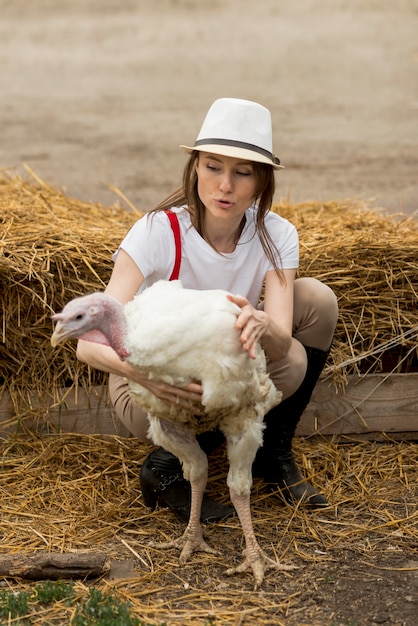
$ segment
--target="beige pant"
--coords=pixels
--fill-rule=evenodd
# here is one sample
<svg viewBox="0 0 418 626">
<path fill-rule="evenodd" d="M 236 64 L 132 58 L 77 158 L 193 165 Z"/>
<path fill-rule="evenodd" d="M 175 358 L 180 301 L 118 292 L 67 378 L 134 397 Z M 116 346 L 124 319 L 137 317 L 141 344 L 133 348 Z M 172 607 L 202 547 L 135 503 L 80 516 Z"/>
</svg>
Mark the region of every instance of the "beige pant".
<svg viewBox="0 0 418 626">
<path fill-rule="evenodd" d="M 304 277 L 296 280 L 294 290 L 294 308 L 293 337 L 290 349 L 286 357 L 279 362 L 268 362 L 268 372 L 275 386 L 282 391 L 284 400 L 297 390 L 304 378 L 307 365 L 305 346 L 327 351 L 331 344 L 338 316 L 338 308 L 336 296 L 330 288 L 316 279 Z M 150 441 L 147 436 L 148 426 L 148 420 L 147 413 L 136 403 L 132 399 L 129 393 L 128 385 L 122 377 L 110 374 L 109 379 L 109 392 L 116 414 L 130 432 L 141 441 L 146 442 Z"/>
</svg>

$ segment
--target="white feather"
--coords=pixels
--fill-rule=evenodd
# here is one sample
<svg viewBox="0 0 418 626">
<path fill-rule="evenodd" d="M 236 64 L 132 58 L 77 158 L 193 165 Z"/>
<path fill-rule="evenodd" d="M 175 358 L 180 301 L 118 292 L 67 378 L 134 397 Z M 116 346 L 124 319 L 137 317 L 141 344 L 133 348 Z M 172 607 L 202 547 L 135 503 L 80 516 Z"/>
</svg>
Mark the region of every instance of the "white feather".
<svg viewBox="0 0 418 626">
<path fill-rule="evenodd" d="M 263 351 L 259 347 L 256 360 L 251 359 L 243 349 L 236 321 L 240 308 L 228 300 L 226 291 L 218 290 L 197 291 L 183 288 L 180 281 L 159 281 L 125 305 L 124 310 L 127 322 L 127 338 L 126 347 L 129 353 L 128 362 L 148 372 L 150 377 L 179 386 L 186 384 L 193 380 L 201 382 L 204 391 L 202 401 L 206 414 L 206 418 L 197 420 L 193 413 L 174 405 L 170 407 L 140 385 L 131 382 L 131 390 L 141 405 L 153 415 L 166 419 L 172 419 L 188 424 L 199 432 L 214 428 L 220 420 L 237 419 L 242 410 L 252 414 L 252 419 L 262 422 L 264 414 L 280 400 L 280 395 L 266 373 L 266 363 Z"/>
</svg>

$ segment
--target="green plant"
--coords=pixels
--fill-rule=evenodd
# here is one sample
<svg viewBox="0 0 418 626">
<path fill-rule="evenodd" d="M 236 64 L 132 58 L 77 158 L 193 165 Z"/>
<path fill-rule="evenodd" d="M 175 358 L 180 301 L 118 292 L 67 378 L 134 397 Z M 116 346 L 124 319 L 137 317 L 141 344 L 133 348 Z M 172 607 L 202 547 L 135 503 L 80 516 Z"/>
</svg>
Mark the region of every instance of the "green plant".
<svg viewBox="0 0 418 626">
<path fill-rule="evenodd" d="M 30 615 L 36 613 L 36 604 L 44 606 L 65 600 L 68 605 L 74 603 L 74 583 L 47 580 L 34 586 L 31 592 L 17 592 L 10 590 L 1 590 L 0 595 L 0 626 L 13 622 L 13 626 L 31 626 Z M 114 595 L 105 593 L 94 587 L 89 590 L 88 597 L 77 602 L 75 612 L 71 619 L 71 626 L 157 626 L 154 624 L 147 623 L 131 615 L 131 604 L 120 600 Z M 167 626 L 163 622 L 160 626 Z M 61 623 L 68 625 L 67 621 Z"/>
<path fill-rule="evenodd" d="M 141 622 L 136 617 L 131 617 L 129 604 L 120 601 L 112 595 L 103 594 L 101 590 L 92 587 L 89 592 L 89 597 L 83 605 L 77 607 L 76 612 L 71 622 L 71 626 L 94 626 L 98 625 L 103 626 L 141 626 Z"/>
<path fill-rule="evenodd" d="M 62 581 L 53 581 L 47 580 L 35 586 L 33 594 L 33 597 L 43 604 L 47 604 L 65 599 L 71 602 L 73 595 L 73 583 L 66 583 Z"/>
<path fill-rule="evenodd" d="M 327 584 L 334 584 L 335 582 L 334 577 L 332 575 L 326 574 L 324 576 L 324 583 Z"/>
<path fill-rule="evenodd" d="M 23 616 L 28 614 L 28 605 L 31 594 L 26 592 L 13 592 L 9 590 L 2 590 L 0 594 L 0 617 L 8 620 Z"/>
</svg>

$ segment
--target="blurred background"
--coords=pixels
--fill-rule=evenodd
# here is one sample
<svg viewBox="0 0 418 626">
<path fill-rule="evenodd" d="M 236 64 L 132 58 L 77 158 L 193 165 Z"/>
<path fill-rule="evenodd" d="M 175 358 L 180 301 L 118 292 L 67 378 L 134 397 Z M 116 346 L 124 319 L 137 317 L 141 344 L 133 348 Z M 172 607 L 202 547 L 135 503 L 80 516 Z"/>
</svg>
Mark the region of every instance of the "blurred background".
<svg viewBox="0 0 418 626">
<path fill-rule="evenodd" d="M 277 174 L 277 196 L 294 202 L 357 197 L 392 211 L 414 212 L 418 207 L 418 0 L 258 0 L 30 0 L 0 0 L 0 119 L 1 123 L 0 168 L 25 175 L 24 163 L 34 170 L 39 177 L 79 199 L 111 205 L 120 198 L 108 187 L 114 185 L 140 210 L 149 210 L 179 184 L 186 158 L 177 145 L 193 142 L 212 100 L 225 96 L 257 100 L 272 110 L 275 152 L 287 168 Z"/>
</svg>

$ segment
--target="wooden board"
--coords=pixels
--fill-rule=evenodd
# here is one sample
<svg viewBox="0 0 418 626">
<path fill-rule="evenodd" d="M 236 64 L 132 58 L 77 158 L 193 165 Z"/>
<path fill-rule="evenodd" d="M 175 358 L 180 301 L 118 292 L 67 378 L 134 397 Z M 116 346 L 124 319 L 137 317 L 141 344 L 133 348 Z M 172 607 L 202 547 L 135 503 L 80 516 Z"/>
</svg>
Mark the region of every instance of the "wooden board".
<svg viewBox="0 0 418 626">
<path fill-rule="evenodd" d="M 418 373 L 409 374 L 370 374 L 362 378 L 351 376 L 345 391 L 337 394 L 333 386 L 322 380 L 315 389 L 310 402 L 298 426 L 297 434 L 302 436 L 319 435 L 361 435 L 361 438 L 379 439 L 382 433 L 398 438 L 418 439 Z M 398 433 L 400 437 L 395 437 Z"/>
<path fill-rule="evenodd" d="M 8 393 L 4 393 L 0 401 L 0 437 L 15 432 L 23 425 L 27 429 L 43 432 L 52 431 L 67 433 L 72 432 L 83 434 L 102 434 L 129 437 L 129 432 L 115 415 L 105 389 L 99 386 L 90 388 L 88 395 L 83 389 L 62 390 L 60 403 L 54 403 L 51 399 L 42 401 L 35 396 L 30 396 L 27 406 L 22 406 L 18 416 Z M 33 417 L 34 412 L 37 416 Z"/>
<path fill-rule="evenodd" d="M 298 427 L 297 434 L 303 436 L 349 436 L 374 439 L 380 439 L 385 432 L 393 438 L 418 439 L 418 372 L 409 374 L 370 374 L 362 378 L 351 376 L 344 392 L 336 393 L 335 388 L 326 381 L 320 380 Z M 106 434 L 124 436 L 129 436 L 129 432 L 114 415 L 105 391 L 99 387 L 93 387 L 88 394 L 80 389 L 76 395 L 74 390 L 62 395 L 64 399 L 60 404 L 42 403 L 36 398 L 29 399 L 33 408 L 40 410 L 41 417 L 34 418 L 22 411 L 25 427 L 30 429 L 80 433 L 85 434 Z M 5 436 L 15 431 L 21 425 L 22 417 L 18 417 L 9 396 L 5 392 L 0 401 L 0 436 Z"/>
</svg>

